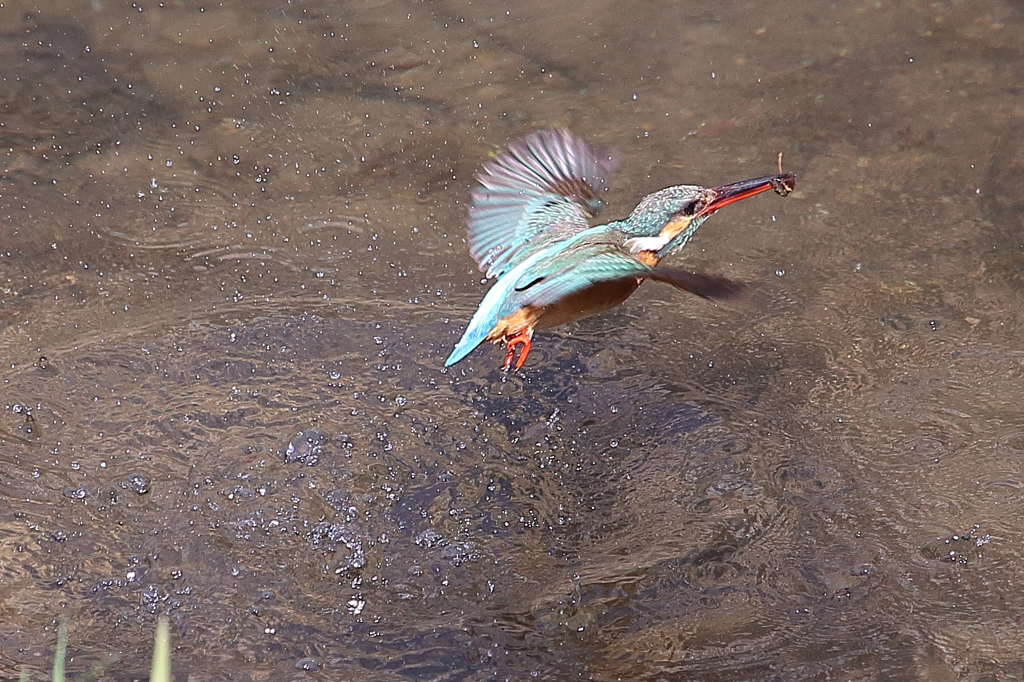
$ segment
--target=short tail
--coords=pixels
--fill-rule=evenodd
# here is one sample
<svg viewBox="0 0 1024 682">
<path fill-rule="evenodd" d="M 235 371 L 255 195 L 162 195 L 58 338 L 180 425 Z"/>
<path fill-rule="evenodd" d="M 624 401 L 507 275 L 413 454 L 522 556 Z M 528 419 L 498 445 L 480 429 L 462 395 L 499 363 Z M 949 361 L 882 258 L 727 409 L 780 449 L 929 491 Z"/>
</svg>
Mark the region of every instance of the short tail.
<svg viewBox="0 0 1024 682">
<path fill-rule="evenodd" d="M 463 359 L 479 345 L 483 342 L 488 334 L 489 330 L 480 325 L 474 325 L 475 319 L 471 321 L 464 334 L 453 350 L 445 361 L 445 367 L 451 366 Z"/>
</svg>

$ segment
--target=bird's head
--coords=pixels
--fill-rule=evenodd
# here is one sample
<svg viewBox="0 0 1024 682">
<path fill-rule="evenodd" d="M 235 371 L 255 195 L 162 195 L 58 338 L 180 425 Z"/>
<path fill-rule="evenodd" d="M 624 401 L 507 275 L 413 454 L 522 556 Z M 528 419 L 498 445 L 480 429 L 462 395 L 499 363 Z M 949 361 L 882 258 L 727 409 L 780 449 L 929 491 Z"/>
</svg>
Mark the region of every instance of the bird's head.
<svg viewBox="0 0 1024 682">
<path fill-rule="evenodd" d="M 684 246 L 703 222 L 717 211 L 727 205 L 770 189 L 784 196 L 793 190 L 795 183 L 794 175 L 788 173 L 747 180 L 721 186 L 708 188 L 692 185 L 680 185 L 667 188 L 646 196 L 624 222 L 626 226 L 625 230 L 630 236 L 626 243 L 633 253 L 650 252 L 657 261 Z"/>
</svg>

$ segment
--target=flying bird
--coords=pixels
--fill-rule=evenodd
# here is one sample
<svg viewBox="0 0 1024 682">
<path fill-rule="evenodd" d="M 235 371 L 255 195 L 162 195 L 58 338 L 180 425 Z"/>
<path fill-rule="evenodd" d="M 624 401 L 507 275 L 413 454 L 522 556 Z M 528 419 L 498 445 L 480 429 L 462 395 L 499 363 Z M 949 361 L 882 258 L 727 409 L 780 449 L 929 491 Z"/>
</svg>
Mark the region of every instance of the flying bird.
<svg viewBox="0 0 1024 682">
<path fill-rule="evenodd" d="M 530 351 L 534 332 L 609 310 L 625 301 L 647 279 L 664 282 L 707 299 L 725 299 L 736 295 L 745 285 L 725 278 L 661 265 L 663 259 L 684 247 L 705 220 L 724 206 L 771 189 L 783 197 L 795 188 L 795 175 L 781 172 L 781 155 L 778 174 L 714 187 L 681 184 L 646 195 L 627 218 L 591 227 L 590 222 L 604 206 L 599 197 L 616 165 L 611 156 L 599 154 L 569 130 L 541 130 L 514 141 L 475 176 L 479 185 L 473 190 L 468 222 L 469 252 L 488 278 L 496 278 L 475 312 L 462 337 L 445 362 L 445 367 L 457 363 L 484 341 L 507 345 L 503 371 L 520 370 Z"/>
</svg>

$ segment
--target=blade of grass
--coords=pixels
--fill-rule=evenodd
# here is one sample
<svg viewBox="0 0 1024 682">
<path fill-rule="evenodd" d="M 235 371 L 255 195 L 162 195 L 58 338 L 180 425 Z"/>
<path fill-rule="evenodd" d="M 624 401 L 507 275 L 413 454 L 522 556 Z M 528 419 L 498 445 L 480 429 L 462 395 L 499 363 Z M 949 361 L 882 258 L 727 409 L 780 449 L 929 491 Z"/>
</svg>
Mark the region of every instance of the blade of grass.
<svg viewBox="0 0 1024 682">
<path fill-rule="evenodd" d="M 171 682 L 170 640 L 168 619 L 164 616 L 159 619 L 157 624 L 151 668 L 150 682 Z"/>
<path fill-rule="evenodd" d="M 64 682 L 65 678 L 65 670 L 67 643 L 67 632 L 68 628 L 66 615 L 61 615 L 58 620 L 58 627 L 57 646 L 54 661 L 52 675 L 52 682 Z"/>
</svg>

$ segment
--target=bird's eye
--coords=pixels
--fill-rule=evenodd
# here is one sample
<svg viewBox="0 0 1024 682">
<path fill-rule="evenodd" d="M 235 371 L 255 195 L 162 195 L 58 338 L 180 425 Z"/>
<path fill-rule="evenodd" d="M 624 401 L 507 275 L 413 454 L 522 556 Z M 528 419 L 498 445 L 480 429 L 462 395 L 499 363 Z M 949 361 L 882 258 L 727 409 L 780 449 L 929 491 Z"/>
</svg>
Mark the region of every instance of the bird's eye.
<svg viewBox="0 0 1024 682">
<path fill-rule="evenodd" d="M 687 203 L 675 213 L 675 217 L 691 217 L 700 209 L 700 200 L 694 200 Z"/>
</svg>

